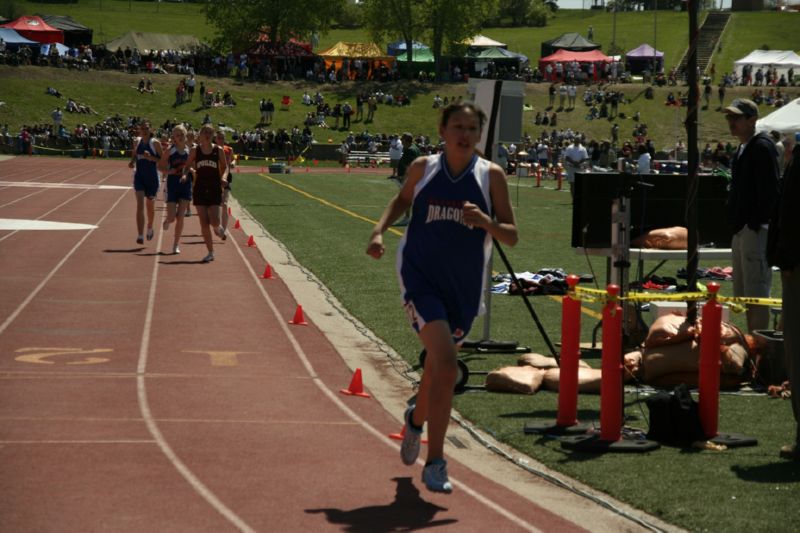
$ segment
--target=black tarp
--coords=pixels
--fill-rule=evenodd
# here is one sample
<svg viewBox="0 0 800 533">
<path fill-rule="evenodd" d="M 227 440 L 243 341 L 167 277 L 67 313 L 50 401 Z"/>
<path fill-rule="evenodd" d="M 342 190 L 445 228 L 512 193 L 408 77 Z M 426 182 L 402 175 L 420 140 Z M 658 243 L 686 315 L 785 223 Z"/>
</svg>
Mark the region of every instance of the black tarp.
<svg viewBox="0 0 800 533">
<path fill-rule="evenodd" d="M 82 45 L 91 45 L 93 37 L 93 30 L 83 25 L 66 15 L 61 16 L 57 15 L 52 15 L 38 14 L 47 24 L 63 31 L 64 35 L 64 45 L 71 47 L 78 47 Z"/>
</svg>

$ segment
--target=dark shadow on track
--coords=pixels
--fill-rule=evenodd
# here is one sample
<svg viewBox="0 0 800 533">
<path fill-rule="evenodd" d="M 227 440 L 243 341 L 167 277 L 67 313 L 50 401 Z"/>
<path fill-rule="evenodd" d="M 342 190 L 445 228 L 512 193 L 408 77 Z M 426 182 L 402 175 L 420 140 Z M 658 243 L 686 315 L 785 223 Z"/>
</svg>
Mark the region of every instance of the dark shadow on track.
<svg viewBox="0 0 800 533">
<path fill-rule="evenodd" d="M 138 248 L 122 249 L 106 249 L 102 251 L 105 253 L 133 253 L 140 252 L 146 248 L 144 247 L 136 247 Z"/>
<path fill-rule="evenodd" d="M 198 259 L 199 260 L 187 260 L 165 261 L 159 261 L 159 264 L 167 266 L 175 265 L 198 264 L 206 264 L 202 260 Z M 171 254 L 162 254 L 165 255 L 173 255 Z"/>
<path fill-rule="evenodd" d="M 325 513 L 328 522 L 342 525 L 344 531 L 358 533 L 386 533 L 398 531 L 410 531 L 457 523 L 456 519 L 433 520 L 436 514 L 447 509 L 428 502 L 422 499 L 418 490 L 414 485 L 410 477 L 392 478 L 397 484 L 395 499 L 392 503 L 388 505 L 357 508 L 349 511 L 331 508 L 317 509 L 307 509 L 305 513 Z"/>
</svg>

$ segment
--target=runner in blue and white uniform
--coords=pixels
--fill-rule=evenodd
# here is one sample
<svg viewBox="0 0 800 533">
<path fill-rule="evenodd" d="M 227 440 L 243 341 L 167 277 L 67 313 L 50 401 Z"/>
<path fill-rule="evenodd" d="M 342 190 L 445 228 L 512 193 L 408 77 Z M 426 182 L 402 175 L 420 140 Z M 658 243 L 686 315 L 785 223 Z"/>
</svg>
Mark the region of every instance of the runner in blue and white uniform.
<svg viewBox="0 0 800 533">
<path fill-rule="evenodd" d="M 153 236 L 154 210 L 155 199 L 159 188 L 159 180 L 157 164 L 161 157 L 162 151 L 159 141 L 152 136 L 149 121 L 144 121 L 139 126 L 140 136 L 134 140 L 132 148 L 132 158 L 129 164 L 129 168 L 135 168 L 133 184 L 136 196 L 136 219 L 138 234 L 136 240 L 138 244 L 144 244 L 145 212 L 145 206 L 147 213 L 147 240 L 152 240 Z"/>
<path fill-rule="evenodd" d="M 167 230 L 172 222 L 176 222 L 172 253 L 180 254 L 179 244 L 184 224 L 184 214 L 192 198 L 192 182 L 184 169 L 189 156 L 190 150 L 186 143 L 187 132 L 183 124 L 173 127 L 172 136 L 172 144 L 163 154 L 159 166 L 162 171 L 166 173 L 167 215 L 163 224 L 163 229 Z"/>
<path fill-rule="evenodd" d="M 443 455 L 443 444 L 449 420 L 457 369 L 457 346 L 467 335 L 475 317 L 483 311 L 482 297 L 493 238 L 510 246 L 516 244 L 518 236 L 507 188 L 505 170 L 478 155 L 475 150 L 486 116 L 473 103 L 455 103 L 443 109 L 439 130 L 446 147 L 442 154 L 416 158 L 409 168 L 406 180 L 397 196 L 391 200 L 370 238 L 367 253 L 378 260 L 384 254 L 383 233 L 408 208 L 412 208 L 412 216 L 398 249 L 397 268 L 404 306 L 412 326 L 418 334 L 427 352 L 424 372 L 415 403 L 406 412 L 404 438 L 401 448 L 401 458 L 406 465 L 414 464 L 419 453 L 422 425 L 428 421 L 428 455 L 422 478 L 428 489 L 439 492 L 452 492 Z"/>
</svg>

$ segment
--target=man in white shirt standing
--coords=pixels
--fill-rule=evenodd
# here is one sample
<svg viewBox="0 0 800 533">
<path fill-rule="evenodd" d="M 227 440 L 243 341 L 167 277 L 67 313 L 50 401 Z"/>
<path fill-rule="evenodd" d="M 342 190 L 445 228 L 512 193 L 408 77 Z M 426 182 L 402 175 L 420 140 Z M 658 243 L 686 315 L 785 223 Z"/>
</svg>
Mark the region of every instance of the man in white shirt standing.
<svg viewBox="0 0 800 533">
<path fill-rule="evenodd" d="M 566 177 L 570 187 L 570 193 L 573 194 L 573 186 L 576 172 L 581 170 L 582 165 L 589 160 L 588 152 L 584 146 L 582 145 L 581 138 L 578 136 L 569 144 L 564 153 L 564 157 Z"/>
</svg>

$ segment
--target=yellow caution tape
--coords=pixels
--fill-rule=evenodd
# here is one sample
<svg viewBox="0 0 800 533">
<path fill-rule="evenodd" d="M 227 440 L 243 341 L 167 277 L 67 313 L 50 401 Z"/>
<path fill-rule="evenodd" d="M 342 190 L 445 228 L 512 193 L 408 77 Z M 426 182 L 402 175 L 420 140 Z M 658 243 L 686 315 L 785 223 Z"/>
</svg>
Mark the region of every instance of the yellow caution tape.
<svg viewBox="0 0 800 533">
<path fill-rule="evenodd" d="M 624 296 L 618 296 L 610 298 L 607 292 L 603 290 L 580 287 L 576 287 L 574 291 L 567 292 L 569 297 L 578 301 L 607 303 L 611 301 L 645 302 L 660 301 L 684 302 L 695 301 L 702 301 L 714 299 L 721 303 L 728 304 L 733 312 L 742 312 L 746 305 L 760 305 L 774 307 L 782 307 L 782 298 L 730 297 L 707 292 L 677 293 L 665 294 L 661 293 L 639 292 L 631 292 Z"/>
</svg>

